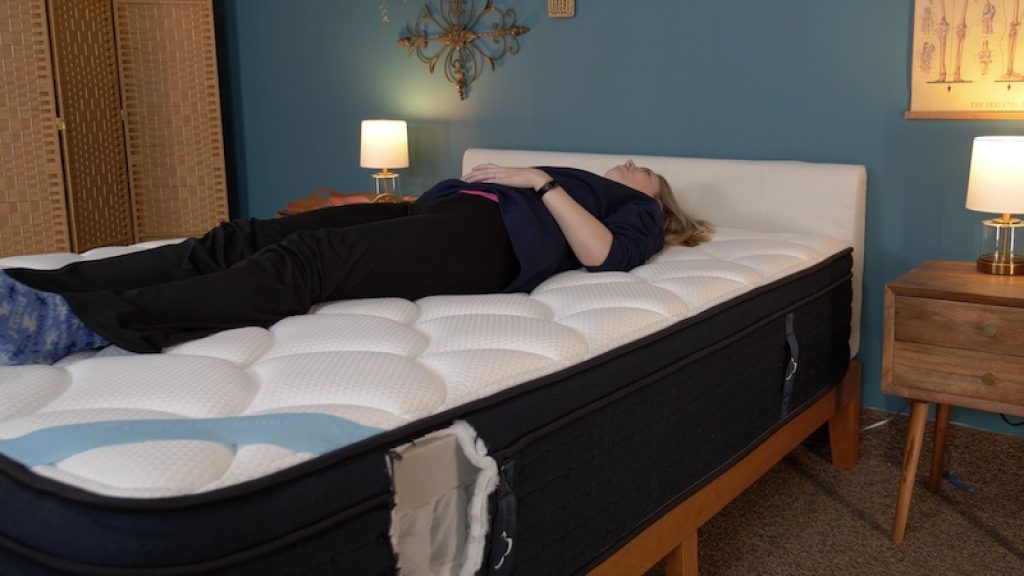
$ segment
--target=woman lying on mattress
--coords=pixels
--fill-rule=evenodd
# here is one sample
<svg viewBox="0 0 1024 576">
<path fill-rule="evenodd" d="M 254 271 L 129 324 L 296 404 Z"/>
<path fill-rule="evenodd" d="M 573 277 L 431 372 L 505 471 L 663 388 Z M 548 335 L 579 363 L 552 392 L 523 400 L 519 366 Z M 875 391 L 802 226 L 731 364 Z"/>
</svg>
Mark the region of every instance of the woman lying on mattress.
<svg viewBox="0 0 1024 576">
<path fill-rule="evenodd" d="M 114 344 L 131 351 L 150 352 L 230 328 L 271 325 L 282 318 L 306 313 L 314 303 L 341 299 L 388 296 L 415 299 L 428 295 L 529 291 L 555 273 L 584 266 L 590 271 L 631 270 L 660 250 L 664 243 L 693 246 L 710 238 L 711 228 L 681 211 L 663 177 L 628 160 L 601 176 L 577 169 L 505 167 L 492 164 L 478 165 L 460 179 L 442 180 L 413 203 L 344 205 L 272 220 L 244 219 L 223 223 L 201 238 L 106 259 L 76 262 L 58 270 L 9 269 L 0 273 L 0 366 L 56 361 L 69 353 Z"/>
</svg>

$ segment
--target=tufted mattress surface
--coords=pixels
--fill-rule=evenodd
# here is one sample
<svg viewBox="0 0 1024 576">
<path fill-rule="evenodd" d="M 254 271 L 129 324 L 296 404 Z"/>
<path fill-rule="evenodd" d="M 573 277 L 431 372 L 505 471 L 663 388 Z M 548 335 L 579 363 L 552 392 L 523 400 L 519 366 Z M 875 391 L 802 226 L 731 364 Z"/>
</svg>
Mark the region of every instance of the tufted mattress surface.
<svg viewBox="0 0 1024 576">
<path fill-rule="evenodd" d="M 342 301 L 320 305 L 306 315 L 288 318 L 267 329 L 247 328 L 227 331 L 146 356 L 112 348 L 69 356 L 53 366 L 0 367 L 0 442 L 65 425 L 95 422 L 222 419 L 312 413 L 329 415 L 374 431 L 389 430 L 571 366 L 663 328 L 751 290 L 816 264 L 847 248 L 844 242 L 825 237 L 719 229 L 713 241 L 696 248 L 670 247 L 630 273 L 570 271 L 551 278 L 531 293 L 428 297 L 416 301 L 388 298 Z M 258 478 L 314 457 L 313 453 L 269 441 L 235 445 L 191 438 L 110 444 L 89 448 L 53 462 L 33 466 L 34 473 L 99 494 L 132 498 L 152 498 L 196 494 Z M 145 246 L 101 249 L 80 255 L 43 255 L 0 259 L 0 267 L 56 267 L 79 258 L 103 257 Z"/>
</svg>

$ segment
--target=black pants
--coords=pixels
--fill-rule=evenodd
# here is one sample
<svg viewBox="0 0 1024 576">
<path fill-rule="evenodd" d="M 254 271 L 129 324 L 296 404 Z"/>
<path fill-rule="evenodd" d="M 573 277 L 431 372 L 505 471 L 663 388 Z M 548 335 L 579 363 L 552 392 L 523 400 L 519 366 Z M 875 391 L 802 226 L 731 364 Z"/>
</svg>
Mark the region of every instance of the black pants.
<svg viewBox="0 0 1024 576">
<path fill-rule="evenodd" d="M 498 292 L 510 284 L 519 270 L 497 203 L 476 196 L 457 194 L 426 204 L 368 204 L 339 206 L 272 220 L 237 220 L 225 223 L 198 239 L 101 260 L 78 262 L 57 270 L 9 269 L 9 276 L 35 289 L 62 294 L 79 318 L 102 337 L 130 351 L 150 352 L 226 329 L 247 326 L 267 327 L 284 317 L 306 313 L 313 304 L 336 299 L 391 296 L 414 299 L 429 295 Z"/>
</svg>

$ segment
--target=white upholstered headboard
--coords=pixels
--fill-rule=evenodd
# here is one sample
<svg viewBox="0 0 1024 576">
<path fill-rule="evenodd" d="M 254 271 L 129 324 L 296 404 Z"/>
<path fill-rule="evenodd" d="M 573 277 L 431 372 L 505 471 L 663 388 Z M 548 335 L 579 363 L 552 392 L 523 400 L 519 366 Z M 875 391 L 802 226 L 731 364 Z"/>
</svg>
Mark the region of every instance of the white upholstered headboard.
<svg viewBox="0 0 1024 576">
<path fill-rule="evenodd" d="M 866 170 L 864 166 L 786 161 L 763 161 L 604 154 L 470 148 L 463 156 L 463 173 L 476 164 L 487 162 L 517 166 L 569 166 L 603 174 L 606 170 L 628 158 L 663 175 L 686 211 L 718 226 L 766 232 L 792 232 L 828 236 L 844 241 L 853 247 L 853 313 L 851 339 L 851 356 L 859 350 L 860 318 L 863 277 L 864 229 L 866 202 Z"/>
</svg>

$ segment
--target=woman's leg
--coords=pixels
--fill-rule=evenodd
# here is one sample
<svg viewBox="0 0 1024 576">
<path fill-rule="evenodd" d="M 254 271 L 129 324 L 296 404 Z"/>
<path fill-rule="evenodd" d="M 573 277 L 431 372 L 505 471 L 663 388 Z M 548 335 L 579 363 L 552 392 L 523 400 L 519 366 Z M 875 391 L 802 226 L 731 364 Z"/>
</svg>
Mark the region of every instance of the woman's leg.
<svg viewBox="0 0 1024 576">
<path fill-rule="evenodd" d="M 112 258 L 76 263 L 57 270 L 12 269 L 0 272 L 0 365 L 52 362 L 72 352 L 104 346 L 109 343 L 78 318 L 67 301 L 67 296 L 117 290 L 137 290 L 148 286 L 179 282 L 224 270 L 277 243 L 292 233 L 329 226 L 353 226 L 400 217 L 409 214 L 409 205 L 360 205 L 328 209 L 275 220 L 238 220 L 222 224 L 201 238 Z M 130 349 L 146 349 L 126 342 L 118 342 Z M 175 295 L 193 299 L 196 294 L 187 292 Z"/>
<path fill-rule="evenodd" d="M 103 337 L 132 351 L 151 351 L 227 329 L 245 326 L 269 326 L 283 317 L 306 313 L 314 303 L 345 298 L 392 296 L 413 298 L 442 293 L 475 293 L 499 291 L 510 283 L 519 270 L 496 203 L 479 197 L 456 195 L 427 206 L 412 205 L 413 214 L 398 221 L 376 221 L 348 227 L 298 231 L 228 269 L 148 287 L 129 290 L 66 294 L 66 298 L 77 316 Z"/>
<path fill-rule="evenodd" d="M 107 290 L 127 290 L 180 280 L 225 269 L 299 231 L 326 228 L 340 228 L 406 216 L 410 209 L 409 204 L 356 204 L 323 209 L 271 220 L 239 219 L 222 223 L 200 238 L 109 258 L 77 262 L 56 270 L 8 269 L 9 277 L 36 290 L 61 294 Z"/>
</svg>

